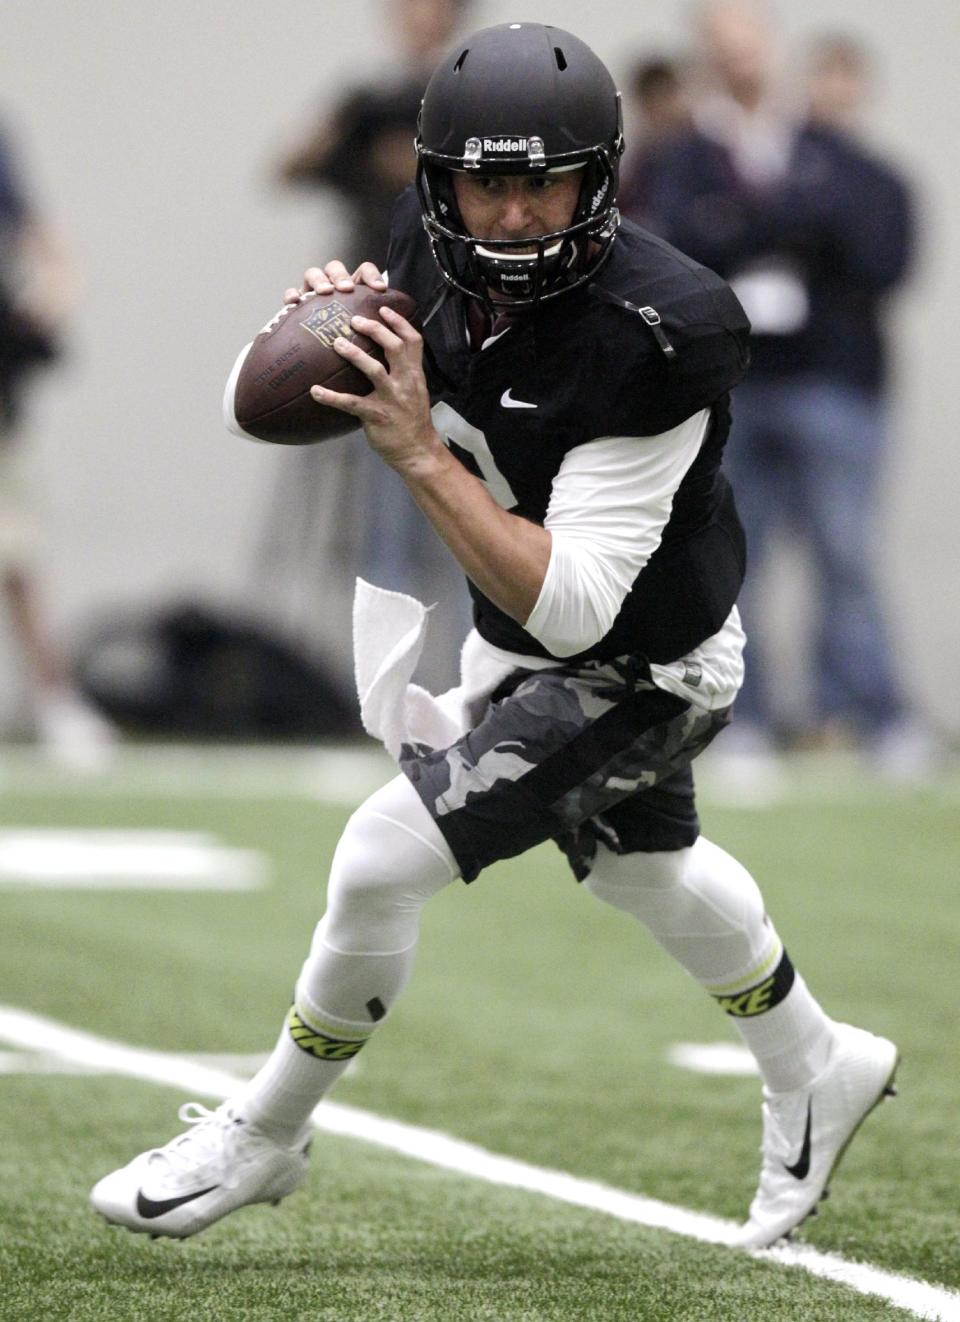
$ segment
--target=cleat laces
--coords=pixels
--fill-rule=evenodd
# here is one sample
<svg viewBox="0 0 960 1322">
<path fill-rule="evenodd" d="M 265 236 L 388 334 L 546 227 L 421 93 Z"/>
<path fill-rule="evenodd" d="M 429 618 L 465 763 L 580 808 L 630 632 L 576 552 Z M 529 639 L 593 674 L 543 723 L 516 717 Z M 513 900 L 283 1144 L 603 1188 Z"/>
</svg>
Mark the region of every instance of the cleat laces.
<svg viewBox="0 0 960 1322">
<path fill-rule="evenodd" d="M 246 1135 L 245 1122 L 224 1105 L 213 1111 L 196 1102 L 188 1102 L 179 1107 L 178 1118 L 191 1128 L 176 1137 L 164 1146 L 151 1152 L 148 1161 L 151 1166 L 165 1165 L 175 1181 L 180 1185 L 188 1177 L 194 1180 L 213 1178 L 226 1189 L 236 1188 L 244 1163 L 240 1159 L 242 1142 Z"/>
</svg>

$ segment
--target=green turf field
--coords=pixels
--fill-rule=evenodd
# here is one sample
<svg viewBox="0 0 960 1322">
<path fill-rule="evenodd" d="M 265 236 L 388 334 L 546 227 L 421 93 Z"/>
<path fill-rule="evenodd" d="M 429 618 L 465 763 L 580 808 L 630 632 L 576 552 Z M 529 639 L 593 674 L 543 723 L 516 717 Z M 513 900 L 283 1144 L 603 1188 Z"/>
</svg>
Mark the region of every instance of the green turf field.
<svg viewBox="0 0 960 1322">
<path fill-rule="evenodd" d="M 103 1173 L 179 1130 L 176 1107 L 191 1094 L 116 1075 L 59 1073 L 39 1054 L 36 1067 L 0 1072 L 0 1318 L 60 1321 L 192 1319 L 642 1320 L 864 1319 L 918 1316 L 804 1271 L 437 1168 L 359 1141 L 319 1134 L 308 1184 L 278 1209 L 246 1209 L 192 1241 L 154 1243 L 101 1223 L 86 1207 L 87 1189 Z M 706 996 L 634 924 L 579 892 L 556 849 L 546 847 L 439 896 L 426 911 L 418 965 L 410 991 L 335 1093 L 335 1101 L 465 1138 L 491 1151 L 725 1218 L 742 1218 L 756 1182 L 760 1126 L 758 1080 L 696 1074 L 667 1063 L 672 1043 L 734 1041 L 734 1034 Z M 177 1054 L 266 1052 L 274 1040 L 322 901 L 326 866 L 351 801 L 387 772 L 386 763 L 326 755 L 180 752 L 171 760 L 134 752 L 112 776 L 82 782 L 52 775 L 24 755 L 0 754 L 0 826 L 200 831 L 265 855 L 272 873 L 264 889 L 242 892 L 43 889 L 0 879 L 0 1009 L 25 1011 L 118 1042 Z M 865 784 L 848 769 L 798 768 L 783 803 L 736 811 L 706 792 L 701 805 L 705 831 L 754 870 L 795 963 L 832 1013 L 896 1038 L 901 1048 L 900 1097 L 873 1115 L 846 1157 L 829 1202 L 803 1238 L 819 1250 L 958 1291 L 956 1023 L 960 1020 L 960 915 L 955 896 L 960 846 L 957 781 L 906 792 Z"/>
</svg>

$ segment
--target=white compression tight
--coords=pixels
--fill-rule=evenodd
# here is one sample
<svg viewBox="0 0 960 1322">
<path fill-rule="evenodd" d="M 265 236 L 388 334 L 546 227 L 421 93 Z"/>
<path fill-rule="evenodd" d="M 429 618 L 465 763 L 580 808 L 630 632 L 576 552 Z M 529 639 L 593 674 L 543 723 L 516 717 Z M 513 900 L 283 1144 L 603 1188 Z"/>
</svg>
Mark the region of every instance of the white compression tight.
<svg viewBox="0 0 960 1322">
<path fill-rule="evenodd" d="M 600 843 L 594 865 L 583 886 L 595 897 L 637 918 L 673 958 L 710 992 L 733 1010 L 730 1017 L 753 1055 L 770 1090 L 778 1092 L 807 1085 L 823 1069 L 829 1055 L 831 1040 L 830 1023 L 798 973 L 783 1000 L 764 1011 L 762 993 L 752 1000 L 747 994 L 771 976 L 783 954 L 781 941 L 765 913 L 762 895 L 748 871 L 725 851 L 701 836 L 692 847 L 676 851 L 617 855 Z"/>
<path fill-rule="evenodd" d="M 328 887 L 326 913 L 319 923 L 297 984 L 293 1018 L 284 1025 L 272 1056 L 238 1099 L 242 1115 L 279 1140 L 292 1143 L 305 1127 L 313 1107 L 344 1070 L 404 989 L 412 970 L 422 908 L 427 900 L 459 876 L 457 865 L 443 837 L 405 776 L 399 775 L 371 797 L 351 816 L 335 851 Z"/>
<path fill-rule="evenodd" d="M 449 848 L 407 779 L 400 775 L 367 801 L 350 819 L 335 853 L 328 890 L 328 905 L 298 980 L 293 1018 L 285 1024 L 270 1059 L 238 1098 L 239 1113 L 281 1142 L 294 1143 L 304 1133 L 314 1106 L 341 1074 L 403 990 L 412 969 L 422 905 L 460 875 Z M 764 978 L 783 952 L 779 938 L 766 917 L 760 892 L 747 871 L 724 851 L 701 837 L 693 847 L 679 851 L 618 856 L 601 845 L 584 889 L 644 923 L 664 949 L 713 994 L 734 1001 Z M 798 974 L 787 996 L 767 1012 L 733 1020 L 773 1092 L 804 1086 L 823 1069 L 830 1050 L 830 1023 Z"/>
</svg>

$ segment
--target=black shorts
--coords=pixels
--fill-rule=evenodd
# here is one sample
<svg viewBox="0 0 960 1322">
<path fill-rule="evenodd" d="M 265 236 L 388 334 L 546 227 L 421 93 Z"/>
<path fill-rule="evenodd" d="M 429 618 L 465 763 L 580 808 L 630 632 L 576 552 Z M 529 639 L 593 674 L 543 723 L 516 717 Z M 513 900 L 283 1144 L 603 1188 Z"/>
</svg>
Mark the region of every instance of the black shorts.
<svg viewBox="0 0 960 1322">
<path fill-rule="evenodd" d="M 404 746 L 400 763 L 452 850 L 467 883 L 492 862 L 517 855 L 547 839 L 554 839 L 565 853 L 578 880 L 588 875 L 598 839 L 618 853 L 677 850 L 694 844 L 699 832 L 690 762 L 729 721 L 729 710 L 708 713 L 653 685 L 645 665 L 629 657 L 612 662 L 588 662 L 570 669 L 513 672 L 492 695 L 482 721 L 447 749 Z"/>
</svg>

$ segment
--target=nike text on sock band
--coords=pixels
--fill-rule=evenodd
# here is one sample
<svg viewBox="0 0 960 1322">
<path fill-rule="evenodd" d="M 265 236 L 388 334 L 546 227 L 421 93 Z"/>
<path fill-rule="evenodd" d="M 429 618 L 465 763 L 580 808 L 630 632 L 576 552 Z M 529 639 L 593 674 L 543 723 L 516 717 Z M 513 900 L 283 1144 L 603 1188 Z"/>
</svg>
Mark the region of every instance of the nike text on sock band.
<svg viewBox="0 0 960 1322">
<path fill-rule="evenodd" d="M 726 1013 L 737 1018 L 748 1018 L 766 1013 L 785 999 L 793 986 L 796 974 L 785 949 L 776 968 L 771 975 L 759 983 L 743 991 L 732 994 L 714 995 L 717 1002 Z"/>
<path fill-rule="evenodd" d="M 344 1037 L 341 1029 L 338 1036 L 320 1030 L 304 1020 L 295 1004 L 291 1008 L 286 1021 L 290 1035 L 298 1047 L 308 1054 L 320 1060 L 335 1061 L 348 1060 L 357 1054 L 368 1039 L 372 1032 L 358 1033 L 349 1037 Z"/>
</svg>

